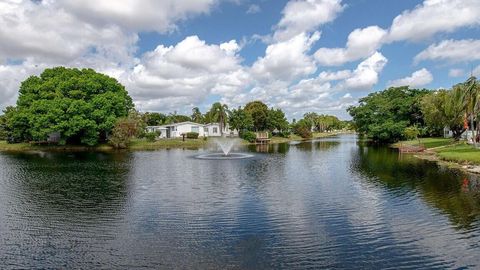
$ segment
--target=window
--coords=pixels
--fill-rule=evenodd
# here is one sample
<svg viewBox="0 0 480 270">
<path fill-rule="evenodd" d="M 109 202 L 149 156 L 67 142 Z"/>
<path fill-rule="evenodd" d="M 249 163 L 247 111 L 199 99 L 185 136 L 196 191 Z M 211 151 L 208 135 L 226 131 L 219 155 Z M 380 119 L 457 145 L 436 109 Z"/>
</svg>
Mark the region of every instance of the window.
<svg viewBox="0 0 480 270">
<path fill-rule="evenodd" d="M 199 127 L 197 126 L 192 126 L 191 128 L 191 132 L 199 133 Z"/>
<path fill-rule="evenodd" d="M 208 127 L 204 127 L 204 132 L 207 133 L 208 133 Z"/>
<path fill-rule="evenodd" d="M 218 133 L 218 128 L 217 127 L 213 127 L 213 133 Z"/>
</svg>

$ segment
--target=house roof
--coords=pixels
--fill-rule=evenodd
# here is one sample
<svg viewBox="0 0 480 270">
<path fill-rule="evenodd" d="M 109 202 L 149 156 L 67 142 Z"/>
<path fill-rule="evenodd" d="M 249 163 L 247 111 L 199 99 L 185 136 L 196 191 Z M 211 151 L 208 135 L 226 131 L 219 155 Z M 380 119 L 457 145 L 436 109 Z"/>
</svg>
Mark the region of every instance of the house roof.
<svg viewBox="0 0 480 270">
<path fill-rule="evenodd" d="M 199 126 L 205 126 L 202 124 L 189 121 L 185 121 L 185 122 L 174 123 L 170 124 L 162 125 L 166 127 L 167 126 L 177 126 L 189 124 Z"/>
</svg>

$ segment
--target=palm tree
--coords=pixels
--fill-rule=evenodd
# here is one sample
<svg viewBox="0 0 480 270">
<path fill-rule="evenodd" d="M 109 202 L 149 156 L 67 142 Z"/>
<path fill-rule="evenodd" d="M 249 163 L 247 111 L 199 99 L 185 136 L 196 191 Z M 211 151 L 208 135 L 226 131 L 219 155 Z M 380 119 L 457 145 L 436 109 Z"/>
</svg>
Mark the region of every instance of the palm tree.
<svg viewBox="0 0 480 270">
<path fill-rule="evenodd" d="M 220 133 L 223 137 L 223 131 L 228 119 L 228 113 L 229 115 L 228 107 L 226 104 L 222 104 L 219 102 L 215 102 L 212 106 L 209 112 L 210 116 L 210 120 L 215 121 L 219 123 L 220 131 Z"/>
<path fill-rule="evenodd" d="M 467 115 L 470 119 L 471 128 L 472 132 L 472 136 L 475 147 L 477 147 L 475 132 L 474 122 L 476 117 L 477 108 L 479 107 L 479 99 L 478 97 L 480 93 L 479 86 L 476 77 L 472 76 L 463 84 L 463 97 L 462 97 L 464 109 Z"/>
<path fill-rule="evenodd" d="M 194 107 L 192 110 L 192 116 L 191 114 L 192 121 L 198 123 L 202 123 L 203 121 L 203 116 L 198 107 Z"/>
</svg>

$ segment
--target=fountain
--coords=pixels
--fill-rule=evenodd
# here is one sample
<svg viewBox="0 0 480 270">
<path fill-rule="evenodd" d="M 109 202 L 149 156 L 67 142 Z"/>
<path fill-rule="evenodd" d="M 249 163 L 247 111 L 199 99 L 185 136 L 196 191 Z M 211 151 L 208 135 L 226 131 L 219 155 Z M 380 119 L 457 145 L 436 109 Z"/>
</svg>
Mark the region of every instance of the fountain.
<svg viewBox="0 0 480 270">
<path fill-rule="evenodd" d="M 253 157 L 253 155 L 244 153 L 231 153 L 232 148 L 240 143 L 240 140 L 237 138 L 227 138 L 224 137 L 220 138 L 216 138 L 212 140 L 216 145 L 216 146 L 220 148 L 222 152 L 218 153 L 216 153 L 202 154 L 196 157 L 197 158 L 201 159 L 222 160 L 241 159 Z"/>
</svg>

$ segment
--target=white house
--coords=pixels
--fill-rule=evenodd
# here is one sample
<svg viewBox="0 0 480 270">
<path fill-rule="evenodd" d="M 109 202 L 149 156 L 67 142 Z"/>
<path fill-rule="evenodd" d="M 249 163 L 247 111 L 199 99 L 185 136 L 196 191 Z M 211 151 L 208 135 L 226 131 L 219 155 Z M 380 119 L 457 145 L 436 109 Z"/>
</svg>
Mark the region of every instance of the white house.
<svg viewBox="0 0 480 270">
<path fill-rule="evenodd" d="M 160 132 L 159 138 L 181 138 L 183 133 L 184 134 L 191 132 L 195 132 L 199 134 L 199 137 L 217 137 L 221 136 L 220 127 L 218 123 L 202 124 L 191 122 L 183 122 L 177 123 L 164 125 L 160 126 L 147 126 L 147 132 Z M 229 129 L 228 125 L 223 129 L 223 134 L 227 136 L 238 136 L 238 131 Z"/>
</svg>

